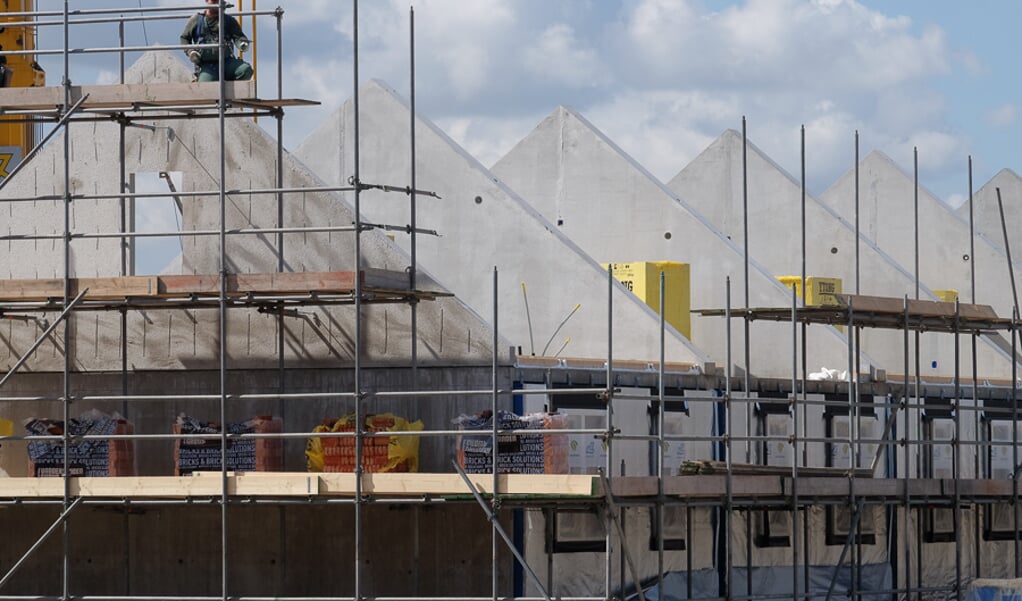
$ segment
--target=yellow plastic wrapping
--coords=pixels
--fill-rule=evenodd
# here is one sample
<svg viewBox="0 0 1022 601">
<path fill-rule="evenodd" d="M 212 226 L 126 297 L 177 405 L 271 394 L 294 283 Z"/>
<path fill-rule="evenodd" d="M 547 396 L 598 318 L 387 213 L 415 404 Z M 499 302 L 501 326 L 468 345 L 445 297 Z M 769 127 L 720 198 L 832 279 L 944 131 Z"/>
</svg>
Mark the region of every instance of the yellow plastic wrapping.
<svg viewBox="0 0 1022 601">
<path fill-rule="evenodd" d="M 417 472 L 419 461 L 419 436 L 401 436 L 379 437 L 365 437 L 363 446 L 362 467 L 365 472 Z M 308 472 L 353 472 L 355 465 L 355 437 L 313 437 L 308 439 L 306 451 Z M 365 419 L 365 433 L 420 431 L 425 427 L 420 420 L 411 422 L 392 413 L 368 415 Z M 313 433 L 342 432 L 355 432 L 355 414 L 350 414 L 335 420 L 328 420 L 313 429 Z"/>
</svg>

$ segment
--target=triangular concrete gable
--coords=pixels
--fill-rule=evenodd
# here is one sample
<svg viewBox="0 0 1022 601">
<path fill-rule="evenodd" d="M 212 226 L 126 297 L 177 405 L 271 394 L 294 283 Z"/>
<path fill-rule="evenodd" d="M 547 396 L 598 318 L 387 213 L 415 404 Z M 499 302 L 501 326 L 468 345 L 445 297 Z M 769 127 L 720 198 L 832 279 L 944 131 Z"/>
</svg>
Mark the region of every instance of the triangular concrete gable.
<svg viewBox="0 0 1022 601">
<path fill-rule="evenodd" d="M 1010 316 L 1012 304 L 1011 290 L 1007 282 L 1007 268 L 1005 255 L 987 239 L 977 236 L 974 257 L 970 250 L 968 222 L 920 185 L 919 196 L 919 264 L 921 281 L 931 288 L 957 290 L 961 302 L 971 302 L 971 265 L 976 269 L 976 302 L 992 305 L 1000 315 Z M 902 265 L 911 266 L 915 263 L 914 224 L 914 179 L 883 152 L 871 151 L 859 164 L 860 231 Z M 849 171 L 820 196 L 821 200 L 842 213 L 854 215 L 855 171 Z"/>
<path fill-rule="evenodd" d="M 653 311 L 617 283 L 609 283 L 605 270 L 434 125 L 420 116 L 416 122 L 417 160 L 417 188 L 437 192 L 443 199 L 419 197 L 417 227 L 437 230 L 439 236 L 419 235 L 416 254 L 421 265 L 432 271 L 481 315 L 493 313 L 493 269 L 499 271 L 499 331 L 527 354 L 531 352 L 553 354 L 569 339 L 562 355 L 602 357 L 608 353 L 608 294 L 613 299 L 613 358 L 647 360 L 659 357 L 659 319 Z M 361 179 L 366 184 L 408 185 L 410 168 L 408 104 L 382 82 L 372 81 L 360 89 Z M 353 104 L 351 99 L 302 143 L 295 154 L 325 179 L 335 184 L 347 181 L 353 170 Z M 410 223 L 409 199 L 404 195 L 370 191 L 362 195 L 361 204 L 366 220 L 400 226 Z M 705 362 L 708 357 L 672 328 L 667 327 L 667 360 Z M 409 237 L 399 233 L 397 240 L 407 248 Z M 582 305 L 566 322 L 562 323 L 576 305 Z M 528 307 L 523 300 L 523 282 L 528 294 Z"/>
<path fill-rule="evenodd" d="M 750 254 L 776 275 L 799 275 L 801 271 L 801 239 L 802 205 L 800 183 L 749 141 L 747 148 L 749 239 Z M 727 130 L 667 184 L 736 241 L 743 239 L 742 137 L 740 132 Z M 832 208 L 806 191 L 806 275 L 842 278 L 844 293 L 855 293 L 855 222 L 844 219 Z M 863 234 L 859 245 L 861 294 L 913 298 L 916 292 L 913 273 Z M 863 349 L 890 372 L 904 372 L 903 347 L 900 333 L 865 330 L 862 340 Z M 921 375 L 950 376 L 954 371 L 954 337 L 933 335 L 923 338 Z M 1005 349 L 988 346 L 980 352 L 981 376 L 1005 377 L 1010 375 L 1010 366 Z M 921 282 L 920 299 L 936 300 L 925 282 Z"/>
<path fill-rule="evenodd" d="M 217 190 L 219 183 L 219 133 L 216 119 L 148 120 L 126 130 L 126 173 L 182 172 L 184 192 Z M 217 311 L 208 309 L 129 311 L 129 367 L 135 369 L 218 368 Z M 492 356 L 493 334 L 489 324 L 458 300 L 450 297 L 418 304 L 418 359 L 422 365 L 467 363 L 488 366 Z M 59 233 L 63 231 L 63 133 L 50 142 L 3 191 L 5 198 L 47 196 L 39 201 L 8 203 L 0 222 L 0 231 L 7 233 Z M 284 321 L 285 366 L 350 366 L 354 350 L 354 309 L 350 307 L 309 307 Z M 71 188 L 74 193 L 118 193 L 118 126 L 107 121 L 71 125 Z M 226 119 L 227 189 L 268 189 L 276 187 L 277 143 L 249 118 Z M 411 309 L 407 304 L 365 305 L 362 337 L 363 365 L 409 365 L 411 355 Z M 229 317 L 228 367 L 277 367 L 277 317 L 251 310 L 231 310 Z M 354 270 L 354 235 L 350 232 L 287 234 L 285 238 L 285 271 Z M 120 328 L 118 315 L 109 311 L 75 315 L 74 366 L 90 370 L 119 370 Z M 285 193 L 285 227 L 351 225 L 354 213 L 341 194 L 325 192 Z M 63 253 L 60 241 L 12 241 L 0 262 L 0 273 L 9 278 L 63 277 Z M 120 258 L 117 239 L 80 239 L 73 242 L 71 269 L 76 278 L 119 275 Z M 276 272 L 275 235 L 228 235 L 229 272 Z M 276 194 L 229 195 L 226 228 L 276 227 Z M 127 73 L 127 82 L 188 82 L 191 72 L 175 54 L 151 51 L 138 60 Z M 74 200 L 70 217 L 74 232 L 118 232 L 119 202 L 115 200 Z M 402 270 L 409 264 L 408 255 L 378 230 L 362 234 L 362 268 Z M 219 271 L 219 236 L 184 237 L 181 265 L 184 273 L 215 274 Z M 220 221 L 217 195 L 182 197 L 185 230 L 217 230 Z M 0 332 L 0 364 L 10 366 L 39 333 L 38 325 L 10 321 Z M 285 188 L 324 187 L 323 183 L 285 152 L 283 167 Z M 63 362 L 58 346 L 47 344 L 36 353 L 28 368 L 35 370 L 61 369 Z M 428 272 L 420 273 L 417 288 L 444 291 Z M 498 341 L 503 358 L 509 343 Z"/>
<path fill-rule="evenodd" d="M 600 262 L 621 262 L 671 260 L 690 264 L 691 304 L 694 308 L 723 308 L 726 303 L 726 276 L 732 279 L 732 306 L 742 306 L 744 261 L 742 250 L 640 166 L 582 116 L 562 106 L 554 111 L 492 168 L 495 175 L 518 192 L 580 246 Z M 789 377 L 792 369 L 791 356 L 776 351 L 777 339 L 790 339 L 790 324 L 759 324 L 752 340 L 751 371 L 760 376 Z M 755 306 L 785 306 L 791 303 L 790 292 L 755 261 L 750 266 L 750 305 Z M 726 338 L 721 319 L 692 316 L 693 340 L 723 364 L 727 357 Z M 846 339 L 832 328 L 817 328 L 811 333 L 818 360 L 828 366 L 845 365 L 848 356 Z M 741 340 L 735 340 L 731 361 L 740 365 L 744 354 Z"/>
<path fill-rule="evenodd" d="M 1011 254 L 1016 265 L 1022 255 L 1022 191 L 1022 177 L 1012 170 L 1007 168 L 1001 170 L 988 182 L 973 194 L 973 218 L 975 231 L 986 239 L 997 248 L 1003 251 L 1005 247 L 1004 236 L 997 200 L 997 189 L 1000 188 L 1006 228 L 1008 235 Z M 956 211 L 967 223 L 969 216 L 969 207 L 967 201 Z M 1006 268 L 1002 268 L 1003 277 L 1007 277 Z"/>
</svg>

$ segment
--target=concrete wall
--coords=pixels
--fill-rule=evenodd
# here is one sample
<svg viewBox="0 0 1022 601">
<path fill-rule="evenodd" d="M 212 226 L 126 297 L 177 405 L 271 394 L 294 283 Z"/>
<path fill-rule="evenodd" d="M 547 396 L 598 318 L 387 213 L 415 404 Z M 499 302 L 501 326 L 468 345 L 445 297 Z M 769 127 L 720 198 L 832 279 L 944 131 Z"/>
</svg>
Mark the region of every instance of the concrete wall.
<svg viewBox="0 0 1022 601">
<path fill-rule="evenodd" d="M 419 197 L 417 227 L 437 230 L 440 236 L 418 236 L 417 256 L 420 262 L 480 315 L 492 315 L 494 299 L 492 279 L 494 268 L 499 271 L 499 331 L 528 355 L 534 347 L 539 354 L 548 339 L 554 337 L 548 354 L 556 352 L 566 338 L 572 339 L 563 356 L 603 357 L 608 354 L 608 294 L 614 304 L 613 354 L 615 358 L 647 359 L 659 356 L 659 320 L 655 313 L 618 284 L 608 285 L 607 276 L 598 263 L 428 121 L 420 118 L 416 126 L 418 188 L 438 193 L 442 199 Z M 404 186 L 409 180 L 408 105 L 381 82 L 373 81 L 360 89 L 361 179 L 366 183 Z M 352 173 L 353 104 L 350 100 L 304 141 L 295 154 L 327 181 L 335 185 L 346 182 Z M 411 220 L 406 196 L 370 191 L 361 195 L 361 207 L 368 221 L 403 226 Z M 668 326 L 667 360 L 703 362 L 707 356 Z M 558 331 L 559 324 L 577 303 L 581 309 Z M 523 281 L 527 286 L 529 316 L 520 287 Z M 405 248 L 409 248 L 409 238 L 399 234 L 397 240 Z"/>
<path fill-rule="evenodd" d="M 219 133 L 214 119 L 143 122 L 151 128 L 127 128 L 124 155 L 127 173 L 181 172 L 183 192 L 212 191 L 219 189 Z M 128 311 L 126 324 L 127 362 L 130 369 L 217 368 L 219 359 L 218 316 L 216 309 L 166 310 Z M 418 303 L 418 359 L 423 363 L 489 361 L 493 338 L 491 326 L 455 298 Z M 354 310 L 350 307 L 308 307 L 301 317 L 284 319 L 284 354 L 286 366 L 352 364 L 354 353 Z M 71 191 L 86 194 L 119 192 L 119 127 L 108 122 L 71 125 Z M 227 189 L 275 188 L 277 143 L 248 119 L 232 118 L 226 122 Z M 364 307 L 361 354 L 366 364 L 407 364 L 411 355 L 411 306 L 403 304 Z M 120 370 L 121 322 L 116 312 L 77 313 L 70 321 L 72 370 Z M 249 309 L 237 309 L 228 316 L 228 362 L 231 367 L 275 367 L 278 354 L 278 318 Z M 350 232 L 287 234 L 284 241 L 284 271 L 354 270 L 354 235 Z M 0 262 L 0 275 L 11 278 L 44 278 L 64 276 L 63 251 L 59 241 L 11 241 Z M 63 194 L 63 135 L 58 135 L 0 194 L 7 199 Z M 284 195 L 285 226 L 350 226 L 354 213 L 341 196 L 331 193 L 297 193 Z M 12 234 L 60 234 L 64 231 L 63 200 L 7 202 L 0 218 L 0 231 Z M 229 271 L 236 273 L 277 271 L 278 257 L 275 235 L 228 235 L 227 256 Z M 115 239 L 77 239 L 72 242 L 70 273 L 76 277 L 120 275 L 119 241 Z M 276 194 L 227 197 L 226 229 L 276 227 Z M 70 227 L 73 233 L 119 231 L 120 216 L 117 199 L 72 202 Z M 126 81 L 187 81 L 191 74 L 181 61 L 166 52 L 150 52 L 138 60 L 127 73 Z M 379 230 L 362 234 L 362 267 L 402 271 L 411 263 L 407 255 Z M 218 236 L 183 237 L 183 273 L 216 274 L 221 269 Z M 6 322 L 0 329 L 0 369 L 12 365 L 45 328 L 33 322 Z M 220 222 L 218 195 L 183 197 L 183 230 L 215 230 Z M 58 330 L 26 364 L 29 370 L 61 370 L 63 366 L 63 331 Z M 290 187 L 323 186 L 321 182 L 285 153 L 284 185 Z M 417 288 L 445 291 L 428 273 L 419 274 Z M 504 352 L 510 345 L 501 339 L 498 346 Z"/>
<path fill-rule="evenodd" d="M 691 306 L 695 308 L 723 308 L 726 304 L 726 277 L 732 280 L 732 307 L 743 306 L 743 250 L 677 194 L 671 192 L 580 115 L 562 106 L 554 111 L 492 168 L 495 175 L 525 198 L 540 213 L 600 262 L 676 261 L 690 264 Z M 790 350 L 791 325 L 766 323 L 757 325 L 750 349 L 752 356 L 751 372 L 762 377 L 785 377 L 791 375 L 792 361 Z M 791 293 L 755 260 L 750 267 L 750 306 L 791 306 Z M 726 363 L 728 342 L 723 318 L 692 317 L 692 339 L 720 364 Z M 830 366 L 847 364 L 847 340 L 833 328 L 822 327 L 809 330 L 816 361 Z M 733 336 L 732 363 L 744 366 L 744 337 Z"/>
<path fill-rule="evenodd" d="M 802 205 L 800 184 L 750 142 L 747 148 L 749 253 L 776 276 L 800 275 L 802 270 Z M 744 237 L 742 154 L 742 138 L 739 132 L 728 130 L 669 182 L 668 186 L 690 202 L 727 235 L 738 241 Z M 806 241 L 806 275 L 842 278 L 845 293 L 855 293 L 855 225 L 840 217 L 835 210 L 807 192 L 805 205 Z M 860 294 L 915 298 L 915 279 L 910 268 L 899 262 L 865 235 L 860 235 Z M 901 331 L 864 330 L 862 334 L 862 347 L 879 365 L 892 373 L 904 372 L 904 349 Z M 923 336 L 921 376 L 950 376 L 954 374 L 954 338 L 946 335 Z M 1010 378 L 1011 364 L 1004 350 L 991 343 L 982 343 L 977 361 L 981 377 Z M 934 299 L 929 288 L 940 288 L 931 282 L 921 281 L 921 298 Z M 961 373 L 971 373 L 971 356 L 963 352 Z M 902 231 L 902 238 L 912 236 Z"/>
<path fill-rule="evenodd" d="M 221 581 L 221 512 L 218 506 L 145 506 L 78 507 L 69 521 L 70 565 L 70 591 L 72 595 L 218 596 L 224 593 Z M 354 512 L 351 504 L 311 505 L 257 505 L 228 507 L 228 595 L 266 596 L 349 597 L 354 593 Z M 362 593 L 374 596 L 407 596 L 438 597 L 452 594 L 486 596 L 491 592 L 489 525 L 481 507 L 466 503 L 415 506 L 378 504 L 364 507 Z M 0 528 L 5 542 L 0 547 L 0 565 L 11 566 L 58 516 L 59 507 L 34 506 L 0 510 Z M 5 587 L 22 595 L 61 595 L 62 538 L 59 532 L 44 544 Z M 500 593 L 512 594 L 512 558 L 503 543 L 498 551 Z M 500 519 L 509 530 L 512 512 L 504 510 Z"/>
<path fill-rule="evenodd" d="M 919 246 L 918 253 L 919 278 L 924 288 L 957 290 L 962 303 L 972 302 L 972 270 L 975 269 L 975 302 L 992 306 L 1000 316 L 1011 317 L 1013 302 L 1010 284 L 1007 280 L 1008 268 L 1002 245 L 993 245 L 988 237 L 978 235 L 971 246 L 968 221 L 920 185 L 918 215 Z M 874 150 L 862 160 L 859 167 L 860 209 L 860 231 L 865 239 L 875 244 L 900 264 L 913 270 L 916 263 L 914 206 L 915 190 L 913 178 L 883 153 Z M 848 173 L 821 195 L 821 200 L 849 221 L 854 221 L 854 198 L 855 180 L 854 171 Z M 1001 347 L 1011 347 L 1007 337 L 996 336 Z M 864 280 L 873 278 L 872 272 L 864 272 Z M 981 363 L 985 375 L 990 363 Z M 1022 264 L 1015 264 L 1016 271 Z"/>
<path fill-rule="evenodd" d="M 1003 169 L 973 194 L 973 220 L 978 239 L 982 238 L 995 247 L 1003 251 L 1005 247 L 999 207 L 997 201 L 997 189 L 1000 188 L 1005 222 L 1013 259 L 1017 264 L 1022 252 L 1022 238 L 1019 233 L 1022 222 L 1022 178 L 1011 169 Z M 958 214 L 967 224 L 969 217 L 969 203 L 967 201 L 956 210 Z M 1001 282 L 1007 277 L 1006 265 L 1001 265 L 999 276 L 996 281 Z"/>
</svg>

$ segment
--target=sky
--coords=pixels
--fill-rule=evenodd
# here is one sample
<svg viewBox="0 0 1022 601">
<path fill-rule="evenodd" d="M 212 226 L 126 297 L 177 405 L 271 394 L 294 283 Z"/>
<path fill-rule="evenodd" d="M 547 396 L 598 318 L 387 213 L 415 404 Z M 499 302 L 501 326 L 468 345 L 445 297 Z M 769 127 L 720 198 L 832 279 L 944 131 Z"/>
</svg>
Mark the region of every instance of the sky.
<svg viewBox="0 0 1022 601">
<path fill-rule="evenodd" d="M 921 185 L 954 207 L 968 197 L 967 160 L 972 155 L 975 190 L 1005 167 L 1022 173 L 1021 85 L 1017 62 L 1022 43 L 1016 32 L 1022 20 L 1022 1 L 1002 0 L 973 3 L 955 0 L 361 0 L 358 13 L 360 81 L 382 79 L 407 97 L 410 88 L 409 11 L 415 10 L 415 85 L 417 109 L 488 167 L 494 164 L 560 104 L 576 109 L 660 180 L 667 182 L 728 128 L 739 130 L 745 116 L 749 139 L 797 179 L 800 169 L 800 126 L 806 127 L 808 190 L 818 195 L 854 167 L 854 132 L 860 134 L 860 158 L 872 150 L 883 151 L 911 175 L 914 148 L 918 148 Z M 282 53 L 284 97 L 319 100 L 321 107 L 290 109 L 285 118 L 284 146 L 293 149 L 353 93 L 353 4 L 351 0 L 254 0 L 259 11 L 283 8 Z M 273 16 L 259 17 L 255 31 L 260 96 L 275 95 L 278 50 Z M 71 79 L 76 84 L 109 83 L 117 80 L 116 54 L 84 54 L 72 56 Z M 180 19 L 125 24 L 128 45 L 176 44 L 184 21 Z M 72 47 L 117 46 L 116 25 L 76 25 L 70 34 Z M 68 0 L 71 8 L 194 6 L 174 0 Z M 59 84 L 64 70 L 61 57 L 42 57 L 51 85 Z M 42 27 L 40 47 L 61 48 L 62 27 Z M 63 10 L 64 0 L 37 0 L 37 10 Z M 253 0 L 235 0 L 241 9 L 252 10 Z M 242 24 L 253 38 L 250 16 Z"/>
</svg>

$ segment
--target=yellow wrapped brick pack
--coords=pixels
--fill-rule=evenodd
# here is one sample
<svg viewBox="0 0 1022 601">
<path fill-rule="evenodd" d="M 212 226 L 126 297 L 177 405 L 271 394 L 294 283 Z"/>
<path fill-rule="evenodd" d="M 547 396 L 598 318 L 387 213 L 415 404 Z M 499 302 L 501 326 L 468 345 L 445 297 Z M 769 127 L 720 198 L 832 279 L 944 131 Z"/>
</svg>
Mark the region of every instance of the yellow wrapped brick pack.
<svg viewBox="0 0 1022 601">
<path fill-rule="evenodd" d="M 365 438 L 362 457 L 362 467 L 365 472 L 417 472 L 419 460 L 419 436 L 374 436 Z M 308 439 L 306 451 L 308 472 L 354 472 L 356 456 L 355 436 L 340 437 L 315 437 Z M 364 431 L 368 433 L 422 431 L 424 426 L 420 420 L 410 422 L 404 418 L 388 413 L 366 415 Z M 350 414 L 335 420 L 330 419 L 313 429 L 313 433 L 342 432 L 355 432 L 355 414 Z"/>
</svg>

